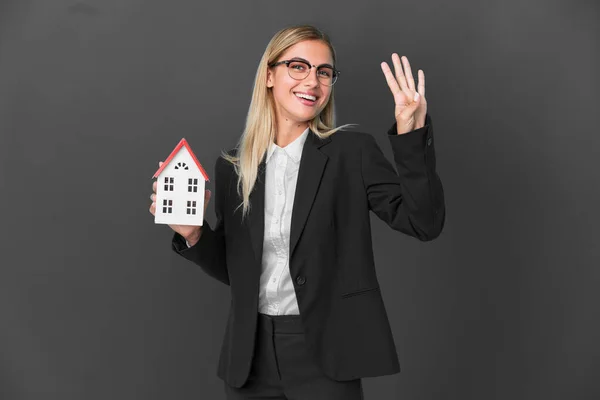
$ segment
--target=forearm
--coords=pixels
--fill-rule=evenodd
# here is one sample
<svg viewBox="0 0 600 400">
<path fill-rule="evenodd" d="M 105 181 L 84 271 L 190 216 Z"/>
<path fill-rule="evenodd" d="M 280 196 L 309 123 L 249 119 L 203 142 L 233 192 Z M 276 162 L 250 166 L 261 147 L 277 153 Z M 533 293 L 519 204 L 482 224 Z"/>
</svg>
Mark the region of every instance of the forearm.
<svg viewBox="0 0 600 400">
<path fill-rule="evenodd" d="M 386 158 L 373 137 L 369 134 L 361 149 L 361 171 L 370 209 L 393 229 L 425 241 L 434 239 L 441 233 L 445 218 L 444 196 L 441 181 L 436 172 L 435 154 L 433 146 L 431 118 L 427 115 L 426 126 L 398 136 L 395 123 L 388 131 L 388 136 L 392 149 L 396 170 Z"/>
<path fill-rule="evenodd" d="M 403 135 L 392 135 L 393 127 L 388 134 L 389 139 L 392 149 L 395 163 L 401 183 L 403 204 L 401 206 L 405 208 L 408 221 L 421 240 L 430 240 L 436 238 L 442 231 L 445 219 L 445 205 L 443 188 L 441 180 L 436 170 L 436 158 L 433 140 L 433 129 L 429 115 L 426 125 Z"/>
<path fill-rule="evenodd" d="M 193 244 L 194 238 L 189 236 L 188 241 L 191 247 L 187 247 L 186 239 L 175 232 L 172 242 L 172 249 L 183 257 L 201 267 L 204 272 L 223 283 L 229 285 L 229 280 L 226 262 L 225 249 L 225 239 L 223 235 L 223 229 L 219 226 L 213 231 L 205 219 L 202 232 L 198 239 Z"/>
</svg>

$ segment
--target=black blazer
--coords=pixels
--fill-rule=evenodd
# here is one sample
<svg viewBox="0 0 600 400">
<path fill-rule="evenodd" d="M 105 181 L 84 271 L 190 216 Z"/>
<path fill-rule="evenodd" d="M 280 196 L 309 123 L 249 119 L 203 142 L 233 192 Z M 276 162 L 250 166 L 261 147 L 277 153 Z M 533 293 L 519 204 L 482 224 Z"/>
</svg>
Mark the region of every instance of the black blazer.
<svg viewBox="0 0 600 400">
<path fill-rule="evenodd" d="M 370 134 L 348 131 L 339 131 L 323 141 L 310 130 L 303 148 L 291 221 L 290 252 L 289 266 L 308 345 L 315 361 L 327 376 L 335 380 L 344 380 L 393 374 L 400 371 L 398 357 L 375 271 L 370 224 L 370 209 L 393 229 L 425 241 L 433 240 L 441 233 L 445 219 L 444 195 L 440 179 L 436 172 L 432 120 L 427 114 L 425 127 L 397 136 L 395 123 L 388 132 L 398 175 Z M 201 240 L 189 249 L 180 235 L 175 233 L 172 242 L 173 250 L 198 265 L 210 276 L 230 286 L 231 303 L 216 375 L 234 387 L 240 387 L 246 382 L 251 366 L 256 331 L 264 226 L 264 157 L 259 169 L 259 176 L 250 197 L 251 209 L 247 219 L 241 221 L 241 199 L 236 190 L 237 180 L 232 165 L 220 157 L 215 164 L 215 185 L 214 202 L 217 221 L 213 229 L 205 220 Z"/>
</svg>

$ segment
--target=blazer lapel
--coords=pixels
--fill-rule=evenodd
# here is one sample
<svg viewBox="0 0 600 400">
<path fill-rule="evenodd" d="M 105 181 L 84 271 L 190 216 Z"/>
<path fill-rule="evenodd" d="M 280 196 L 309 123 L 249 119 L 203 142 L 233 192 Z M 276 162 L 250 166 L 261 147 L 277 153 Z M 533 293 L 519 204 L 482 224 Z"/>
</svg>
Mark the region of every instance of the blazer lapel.
<svg viewBox="0 0 600 400">
<path fill-rule="evenodd" d="M 322 175 L 328 159 L 327 155 L 321 152 L 319 148 L 329 142 L 331 138 L 321 139 L 310 129 L 303 148 L 302 155 L 299 168 L 291 220 L 290 246 L 289 253 L 291 258 L 303 230 L 311 209 L 321 181 Z"/>
<path fill-rule="evenodd" d="M 262 261 L 263 242 L 264 232 L 264 206 L 265 184 L 265 178 L 266 164 L 263 157 L 263 161 L 259 164 L 257 178 L 253 189 L 249 197 L 250 203 L 250 210 L 248 216 L 248 223 L 251 240 L 255 256 L 259 266 L 261 265 Z"/>
<path fill-rule="evenodd" d="M 291 218 L 290 247 L 290 259 L 301 235 L 319 187 L 322 176 L 328 157 L 318 149 L 332 139 L 328 138 L 322 140 L 315 134 L 310 129 L 303 148 L 299 169 Z M 265 182 L 266 164 L 264 158 L 259 166 L 256 183 L 250 195 L 251 208 L 248 217 L 248 224 L 253 250 L 259 266 L 262 262 L 264 231 Z"/>
</svg>

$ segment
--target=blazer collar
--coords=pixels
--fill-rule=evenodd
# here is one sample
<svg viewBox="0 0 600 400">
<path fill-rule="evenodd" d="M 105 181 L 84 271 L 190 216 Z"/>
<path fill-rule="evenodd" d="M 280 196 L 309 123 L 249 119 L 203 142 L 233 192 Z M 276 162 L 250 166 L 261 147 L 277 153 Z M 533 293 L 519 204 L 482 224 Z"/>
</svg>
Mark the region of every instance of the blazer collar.
<svg viewBox="0 0 600 400">
<path fill-rule="evenodd" d="M 306 135 L 302 150 L 291 219 L 290 246 L 289 253 L 291 258 L 304 228 L 320 184 L 321 179 L 328 159 L 327 155 L 319 149 L 330 142 L 331 138 L 320 139 L 312 130 L 309 129 L 302 134 Z M 258 172 L 256 182 L 250 196 L 250 208 L 247 223 L 256 260 L 260 268 L 262 260 L 264 233 L 264 208 L 266 157 L 264 157 L 258 168 Z"/>
</svg>

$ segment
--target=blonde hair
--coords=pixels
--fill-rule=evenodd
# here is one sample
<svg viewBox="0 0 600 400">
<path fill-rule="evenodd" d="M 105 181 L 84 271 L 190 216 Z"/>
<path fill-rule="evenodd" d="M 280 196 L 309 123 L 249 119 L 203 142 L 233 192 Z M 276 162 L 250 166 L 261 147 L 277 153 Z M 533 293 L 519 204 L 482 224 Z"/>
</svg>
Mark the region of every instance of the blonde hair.
<svg viewBox="0 0 600 400">
<path fill-rule="evenodd" d="M 222 157 L 233 164 L 238 177 L 237 186 L 237 192 L 242 196 L 242 202 L 236 209 L 243 205 L 242 219 L 248 214 L 250 207 L 249 197 L 258 176 L 258 168 L 269 145 L 275 139 L 276 123 L 275 105 L 271 89 L 267 87 L 267 71 L 269 64 L 275 61 L 290 47 L 302 41 L 309 40 L 320 40 L 330 47 L 334 65 L 336 58 L 335 51 L 327 35 L 315 27 L 308 25 L 299 25 L 283 29 L 275 34 L 268 44 L 258 66 L 251 100 L 244 130 L 237 144 L 234 156 L 222 151 Z M 348 124 L 335 128 L 334 91 L 332 86 L 329 100 L 321 112 L 309 122 L 309 127 L 319 138 L 325 138 L 337 131 L 354 124 Z"/>
</svg>

